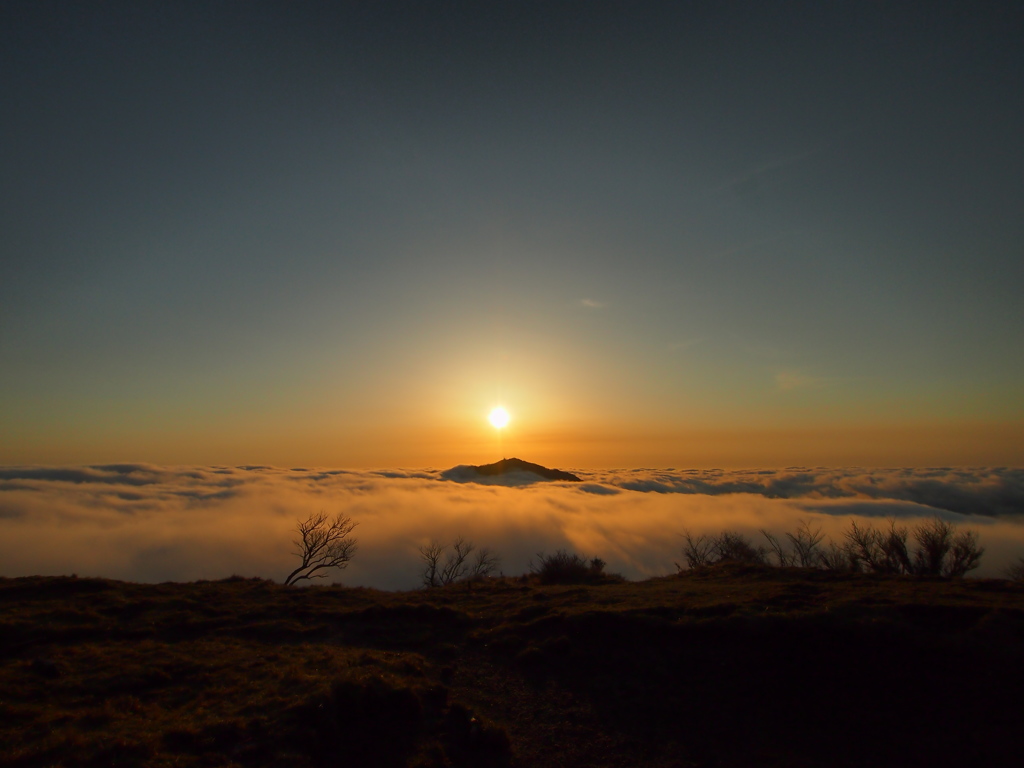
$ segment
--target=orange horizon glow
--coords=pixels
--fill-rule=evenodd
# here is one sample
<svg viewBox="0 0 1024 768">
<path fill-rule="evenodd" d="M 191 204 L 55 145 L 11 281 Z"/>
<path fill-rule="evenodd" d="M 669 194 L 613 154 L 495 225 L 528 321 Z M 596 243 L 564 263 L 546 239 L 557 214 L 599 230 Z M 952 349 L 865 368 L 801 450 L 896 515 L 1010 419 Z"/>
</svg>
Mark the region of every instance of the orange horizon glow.
<svg viewBox="0 0 1024 768">
<path fill-rule="evenodd" d="M 305 424 L 283 429 L 204 430 L 142 434 L 120 433 L 65 435 L 61 437 L 24 435 L 0 447 L 0 464 L 86 464 L 136 462 L 175 465 L 203 464 L 340 467 L 442 467 L 493 462 L 507 454 L 549 466 L 590 468 L 637 467 L 736 468 L 806 466 L 1024 466 L 1024 423 L 997 423 L 809 426 L 801 427 L 721 427 L 665 428 L 613 425 L 603 429 L 572 424 L 537 426 L 511 420 L 505 428 L 498 429 L 478 417 L 444 429 L 423 424 L 399 428 L 310 428 Z"/>
</svg>

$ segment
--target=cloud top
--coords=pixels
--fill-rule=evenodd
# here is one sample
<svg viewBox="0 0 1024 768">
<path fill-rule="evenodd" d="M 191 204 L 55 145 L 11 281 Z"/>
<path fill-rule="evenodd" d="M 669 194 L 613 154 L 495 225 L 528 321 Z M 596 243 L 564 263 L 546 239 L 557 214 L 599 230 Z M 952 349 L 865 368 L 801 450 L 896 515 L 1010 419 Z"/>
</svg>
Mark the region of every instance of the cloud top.
<svg viewBox="0 0 1024 768">
<path fill-rule="evenodd" d="M 451 471 L 432 469 L 358 470 L 253 466 L 161 467 L 136 463 L 79 467 L 0 467 L 0 576 L 74 573 L 146 581 L 222 578 L 235 573 L 280 579 L 294 567 L 295 522 L 316 511 L 345 512 L 359 522 L 360 553 L 339 577 L 347 583 L 393 589 L 418 587 L 418 547 L 432 540 L 449 541 L 459 535 L 499 551 L 506 574 L 524 573 L 537 553 L 563 547 L 607 560 L 610 570 L 636 579 L 673 572 L 679 557 L 682 530 L 715 532 L 730 528 L 756 537 L 761 527 L 781 533 L 794 528 L 798 519 L 809 519 L 838 541 L 851 520 L 892 516 L 911 521 L 936 514 L 979 531 L 988 550 L 979 573 L 993 575 L 1024 551 L 1024 470 L 1007 468 L 863 469 L 792 468 L 783 470 L 572 470 L 582 482 L 544 481 L 505 475 L 458 483 L 445 479 Z"/>
<path fill-rule="evenodd" d="M 965 515 L 1024 515 L 1024 468 L 911 468 L 889 469 L 837 468 L 800 468 L 727 471 L 715 470 L 662 471 L 658 470 L 625 470 L 602 473 L 588 473 L 588 478 L 617 488 L 645 492 L 713 495 L 734 494 L 754 494 L 775 499 L 860 499 L 905 501 Z"/>
</svg>

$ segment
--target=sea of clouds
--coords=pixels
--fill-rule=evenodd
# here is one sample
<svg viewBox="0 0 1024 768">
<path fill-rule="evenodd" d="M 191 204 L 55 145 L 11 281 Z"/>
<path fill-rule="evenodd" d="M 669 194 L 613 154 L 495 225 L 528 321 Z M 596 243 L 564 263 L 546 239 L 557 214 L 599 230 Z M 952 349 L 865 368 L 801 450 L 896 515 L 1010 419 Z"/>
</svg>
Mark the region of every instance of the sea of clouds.
<svg viewBox="0 0 1024 768">
<path fill-rule="evenodd" d="M 527 474 L 469 480 L 471 473 L 434 470 L 335 470 L 254 466 L 167 467 L 137 464 L 62 467 L 0 467 L 0 576 L 79 574 L 147 582 L 217 579 L 236 574 L 282 580 L 297 563 L 294 543 L 296 521 L 318 511 L 347 514 L 355 520 L 359 549 L 348 569 L 324 580 L 389 589 L 407 589 L 419 586 L 419 547 L 432 540 L 447 542 L 459 535 L 499 553 L 504 574 L 524 574 L 537 553 L 564 548 L 606 560 L 609 570 L 636 579 L 672 573 L 681 559 L 681 534 L 734 530 L 759 538 L 759 528 L 782 534 L 806 519 L 838 542 L 851 520 L 878 524 L 893 516 L 908 526 L 934 515 L 977 531 L 986 552 L 976 576 L 996 576 L 1024 553 L 1024 468 L 859 469 L 801 468 L 738 471 L 650 469 L 572 470 L 582 482 L 546 482 Z"/>
</svg>

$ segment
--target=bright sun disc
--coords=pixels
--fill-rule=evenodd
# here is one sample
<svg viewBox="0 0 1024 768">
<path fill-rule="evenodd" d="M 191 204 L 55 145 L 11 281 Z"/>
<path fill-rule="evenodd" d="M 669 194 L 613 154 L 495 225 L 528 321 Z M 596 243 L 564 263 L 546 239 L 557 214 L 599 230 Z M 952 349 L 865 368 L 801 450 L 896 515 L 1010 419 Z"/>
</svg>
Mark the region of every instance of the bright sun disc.
<svg viewBox="0 0 1024 768">
<path fill-rule="evenodd" d="M 498 407 L 491 411 L 488 418 L 491 424 L 496 428 L 503 428 L 509 423 L 509 415 L 504 408 Z"/>
</svg>

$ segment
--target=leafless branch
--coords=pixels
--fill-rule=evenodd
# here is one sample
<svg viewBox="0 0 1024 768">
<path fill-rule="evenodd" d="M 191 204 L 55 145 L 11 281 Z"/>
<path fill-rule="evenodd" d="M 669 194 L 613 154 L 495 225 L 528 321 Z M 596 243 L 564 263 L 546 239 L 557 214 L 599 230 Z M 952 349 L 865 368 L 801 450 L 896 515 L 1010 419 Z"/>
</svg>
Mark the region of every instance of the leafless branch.
<svg viewBox="0 0 1024 768">
<path fill-rule="evenodd" d="M 475 548 L 472 543 L 460 536 L 452 543 L 452 551 L 448 552 L 441 570 L 440 579 L 442 585 L 447 585 L 459 580 L 464 576 L 468 568 L 466 561 Z"/>
<path fill-rule="evenodd" d="M 472 543 L 460 536 L 449 546 L 433 541 L 419 548 L 423 564 L 422 577 L 423 586 L 428 587 L 446 586 L 459 581 L 477 581 L 494 573 L 500 563 L 498 555 L 488 548 L 478 548 Z M 475 552 L 475 557 L 469 558 Z"/>
<path fill-rule="evenodd" d="M 878 534 L 872 527 L 868 526 L 861 528 L 854 519 L 850 525 L 850 529 L 844 533 L 847 540 L 847 550 L 850 554 L 851 561 L 857 564 L 857 570 L 864 569 L 872 571 L 878 571 L 881 558 L 879 546 L 877 542 Z"/>
<path fill-rule="evenodd" d="M 913 573 L 913 567 L 906 543 L 909 530 L 905 527 L 897 526 L 895 518 L 889 518 L 889 531 L 880 535 L 880 541 L 883 554 L 884 572 L 898 574 L 908 574 Z"/>
<path fill-rule="evenodd" d="M 284 581 L 287 586 L 302 580 L 326 577 L 327 573 L 320 573 L 325 569 L 333 568 L 344 569 L 353 556 L 357 548 L 357 540 L 350 535 L 357 524 L 349 517 L 340 513 L 335 518 L 329 518 L 326 513 L 321 511 L 298 523 L 299 539 L 294 542 L 297 548 L 296 554 L 300 557 L 301 563 Z"/>
<path fill-rule="evenodd" d="M 702 534 L 695 537 L 689 530 L 685 530 L 682 535 L 685 541 L 683 552 L 688 568 L 695 568 L 711 564 L 714 560 L 713 555 L 714 539 Z"/>
<path fill-rule="evenodd" d="M 777 559 L 779 567 L 787 567 L 794 565 L 794 556 L 786 551 L 777 537 L 773 534 L 765 529 L 760 529 L 760 533 L 764 536 L 768 543 L 771 550 Z"/>
<path fill-rule="evenodd" d="M 733 562 L 749 564 L 767 564 L 767 551 L 762 547 L 756 546 L 742 533 L 734 531 L 725 531 L 712 539 L 712 551 L 715 557 L 714 562 Z"/>
<path fill-rule="evenodd" d="M 425 587 L 436 587 L 441 585 L 440 578 L 440 562 L 446 546 L 432 540 L 431 542 L 418 548 L 424 564 L 422 575 L 422 582 Z"/>
<path fill-rule="evenodd" d="M 915 527 L 914 535 L 917 545 L 914 557 L 914 572 L 920 575 L 942 575 L 944 562 L 952 546 L 954 526 L 938 517 L 934 517 Z"/>
<path fill-rule="evenodd" d="M 495 572 L 500 564 L 500 557 L 486 546 L 478 549 L 472 563 L 469 568 L 467 579 L 473 581 L 479 580 L 490 576 Z"/>
<path fill-rule="evenodd" d="M 849 546 L 842 546 L 838 544 L 830 539 L 827 547 L 818 552 L 818 557 L 822 568 L 829 571 L 837 571 L 842 572 L 859 570 L 857 559 L 852 554 Z"/>
<path fill-rule="evenodd" d="M 824 536 L 820 527 L 812 528 L 810 522 L 806 520 L 799 520 L 796 534 L 789 533 L 785 534 L 795 549 L 791 561 L 801 567 L 816 567 L 819 563 L 819 557 L 818 548 Z"/>
<path fill-rule="evenodd" d="M 955 577 L 962 577 L 969 571 L 979 567 L 981 557 L 985 551 L 983 547 L 978 547 L 978 536 L 976 532 L 968 530 L 958 533 L 953 537 L 949 560 L 943 571 L 943 575 Z"/>
<path fill-rule="evenodd" d="M 907 547 L 908 529 L 897 525 L 895 519 L 889 519 L 889 531 L 878 531 L 868 525 L 861 529 L 853 520 L 850 528 L 845 534 L 850 557 L 857 566 L 872 572 L 893 574 L 937 575 L 959 577 L 978 566 L 985 549 L 978 546 L 978 534 L 973 531 L 956 532 L 954 524 L 936 518 L 918 525 L 914 530 L 915 549 L 912 557 Z"/>
<path fill-rule="evenodd" d="M 1004 573 L 1007 578 L 1014 581 L 1024 581 L 1024 557 L 1020 557 L 1017 561 L 1006 568 Z"/>
</svg>

